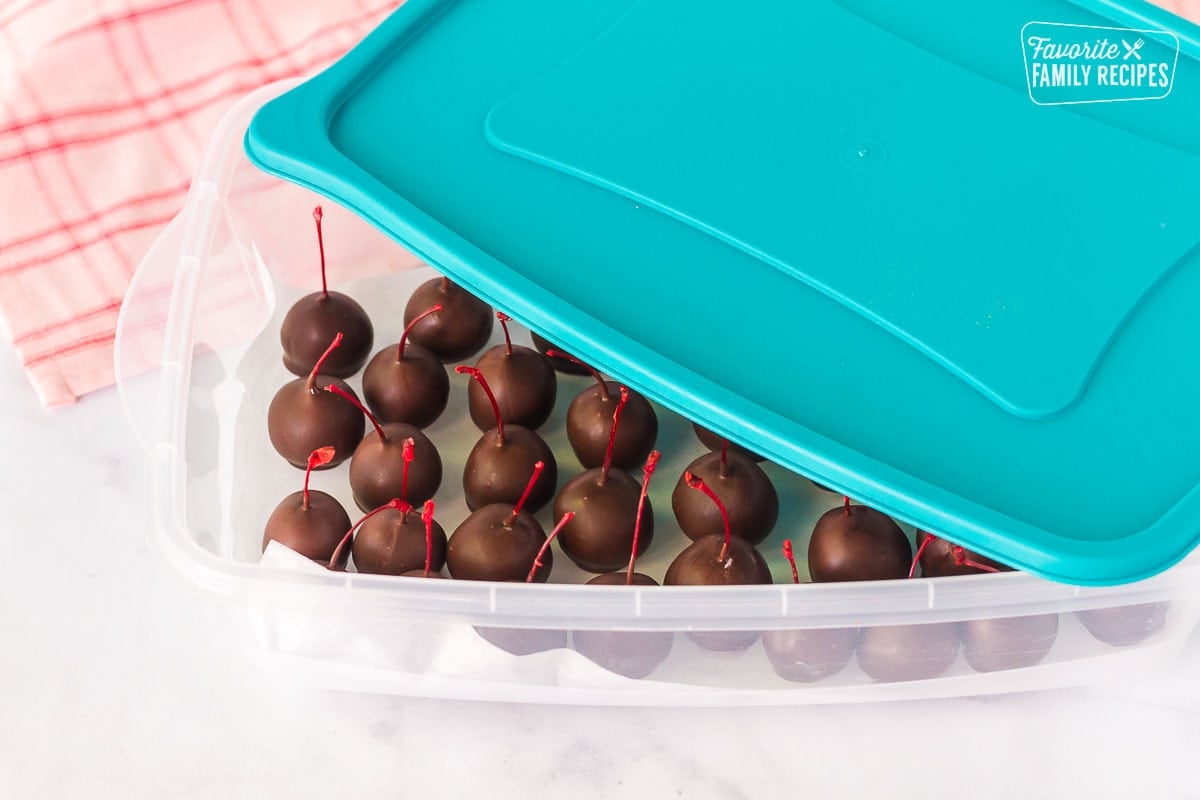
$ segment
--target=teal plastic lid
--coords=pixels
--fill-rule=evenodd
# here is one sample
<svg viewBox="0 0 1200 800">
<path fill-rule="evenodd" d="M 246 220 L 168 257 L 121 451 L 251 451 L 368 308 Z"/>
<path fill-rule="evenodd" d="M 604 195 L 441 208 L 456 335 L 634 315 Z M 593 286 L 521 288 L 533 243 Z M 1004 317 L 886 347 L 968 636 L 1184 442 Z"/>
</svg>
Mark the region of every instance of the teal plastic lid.
<svg viewBox="0 0 1200 800">
<path fill-rule="evenodd" d="M 1073 584 L 1117 583 L 1152 575 L 1186 555 L 1200 538 L 1200 325 L 1200 30 L 1146 3 L 1045 0 L 1006 3 L 599 0 L 583 3 L 542 0 L 410 0 L 338 64 L 262 108 L 246 135 L 247 154 L 264 169 L 323 193 L 369 220 L 470 290 L 639 391 L 778 462 L 888 513 L 1030 572 Z"/>
</svg>

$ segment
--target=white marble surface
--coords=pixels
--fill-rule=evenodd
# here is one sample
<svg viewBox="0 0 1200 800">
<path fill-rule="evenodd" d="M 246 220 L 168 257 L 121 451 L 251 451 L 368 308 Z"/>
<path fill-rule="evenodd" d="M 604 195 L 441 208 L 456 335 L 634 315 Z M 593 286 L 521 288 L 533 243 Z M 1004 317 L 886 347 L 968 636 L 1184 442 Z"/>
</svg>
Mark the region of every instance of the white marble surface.
<svg viewBox="0 0 1200 800">
<path fill-rule="evenodd" d="M 1192 764 L 1200 743 L 1200 636 L 1194 636 L 1175 666 L 1137 684 L 1002 697 L 879 705 L 773 709 L 634 710 L 476 704 L 289 690 L 251 667 L 239 646 L 243 615 L 199 594 L 179 579 L 149 545 L 141 523 L 142 456 L 126 430 L 115 391 L 107 391 L 54 415 L 39 409 L 6 344 L 0 350 L 0 441 L 5 443 L 0 498 L 6 516 L 0 570 L 0 798 L 140 798 L 391 797 L 675 797 L 870 797 L 969 798 L 1200 797 L 1200 773 Z"/>
</svg>

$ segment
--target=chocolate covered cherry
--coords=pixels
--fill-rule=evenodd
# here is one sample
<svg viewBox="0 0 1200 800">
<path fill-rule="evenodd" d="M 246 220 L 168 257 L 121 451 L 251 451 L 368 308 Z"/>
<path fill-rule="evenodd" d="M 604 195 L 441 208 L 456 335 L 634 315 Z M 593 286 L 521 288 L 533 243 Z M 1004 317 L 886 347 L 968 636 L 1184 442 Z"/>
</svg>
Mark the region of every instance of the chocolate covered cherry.
<svg viewBox="0 0 1200 800">
<path fill-rule="evenodd" d="M 277 391 L 268 409 L 267 425 L 269 438 L 276 451 L 294 466 L 306 470 L 310 454 L 316 449 L 327 446 L 335 448 L 336 455 L 317 469 L 331 469 L 352 454 L 363 436 L 365 423 L 361 413 L 318 386 L 318 376 L 348 395 L 354 396 L 353 390 L 342 380 L 321 375 L 324 364 L 343 342 L 342 334 L 336 333 L 321 358 L 317 360 L 307 378 L 289 381 Z"/>
<path fill-rule="evenodd" d="M 449 395 L 449 379 L 441 362 L 431 351 L 407 341 L 413 325 L 442 308 L 435 305 L 417 317 L 403 332 L 396 346 L 384 348 L 373 357 L 363 374 L 363 393 L 368 407 L 385 423 L 402 422 L 422 429 L 433 423 L 445 410 Z"/>
<path fill-rule="evenodd" d="M 285 497 L 271 514 L 264 530 L 262 545 L 264 552 L 270 541 L 276 541 L 320 564 L 328 566 L 338 544 L 350 526 L 350 519 L 339 501 L 327 493 L 308 488 L 312 470 L 331 462 L 336 454 L 333 447 L 324 447 L 313 451 L 309 456 L 302 490 Z"/>
<path fill-rule="evenodd" d="M 328 291 L 322 229 L 322 208 L 318 205 L 313 213 L 318 235 L 322 287 L 321 291 L 304 296 L 291 307 L 285 316 L 280 329 L 284 366 L 295 375 L 303 376 L 311 370 L 335 334 L 341 333 L 344 338 L 343 345 L 338 351 L 327 358 L 323 366 L 324 374 L 342 378 L 348 377 L 360 369 L 371 352 L 374 333 L 372 323 L 363 308 L 346 294 Z"/>
<path fill-rule="evenodd" d="M 463 487 L 468 507 L 473 510 L 495 503 L 515 504 L 520 499 L 525 489 L 527 478 L 536 463 L 541 462 L 545 465 L 526 501 L 525 507 L 533 511 L 540 509 L 553 497 L 557 481 L 557 465 L 553 453 L 543 439 L 535 432 L 522 426 L 504 423 L 492 392 L 481 372 L 474 368 L 461 365 L 455 369 L 459 374 L 466 374 L 479 383 L 489 400 L 495 416 L 496 426 L 484 433 L 469 453 L 464 466 Z"/>
<path fill-rule="evenodd" d="M 764 541 L 773 529 L 778 518 L 779 504 L 777 492 L 765 472 L 753 461 L 723 446 L 719 452 L 702 455 L 691 463 L 685 471 L 701 478 L 720 498 L 729 515 L 733 534 L 755 545 Z M 672 507 L 681 529 L 692 540 L 722 533 L 723 521 L 715 506 L 699 493 L 691 491 L 682 476 L 672 493 Z"/>
<path fill-rule="evenodd" d="M 531 348 L 512 344 L 507 324 L 509 317 L 498 311 L 496 315 L 503 328 L 506 343 L 489 348 L 480 358 L 476 366 L 483 374 L 490 386 L 504 422 L 535 429 L 548 419 L 555 403 L 557 386 L 554 370 L 544 356 Z M 493 411 L 489 399 L 477 383 L 472 381 L 468 389 L 468 402 L 471 418 L 480 430 L 487 430 L 494 424 Z"/>
<path fill-rule="evenodd" d="M 859 505 L 851 505 L 849 498 L 845 498 L 844 506 L 829 510 L 819 518 L 811 536 L 808 549 L 809 573 L 816 582 L 900 579 L 908 576 L 912 560 L 912 549 L 908 539 L 898 525 L 889 517 L 874 509 Z"/>
<path fill-rule="evenodd" d="M 428 309 L 435 305 L 442 306 L 438 312 L 424 317 L 412 327 L 410 334 L 412 341 L 427 349 L 444 362 L 461 361 L 474 355 L 488 342 L 494 325 L 491 308 L 487 304 L 444 277 L 430 280 L 420 285 L 410 297 L 404 311 L 404 322 L 407 327 Z"/>
<path fill-rule="evenodd" d="M 446 563 L 452 578 L 471 580 L 514 581 L 525 580 L 543 582 L 548 580 L 552 564 L 551 554 L 546 552 L 544 565 L 539 556 L 547 539 L 541 524 L 523 506 L 544 468 L 543 463 L 537 462 L 528 480 L 525 492 L 516 504 L 497 503 L 484 506 L 470 514 L 451 535 L 448 545 Z M 534 572 L 530 572 L 530 563 L 535 564 Z"/>
<path fill-rule="evenodd" d="M 622 388 L 626 388 L 629 398 L 622 413 L 620 429 L 613 443 L 611 464 L 622 469 L 631 469 L 643 463 L 655 443 L 658 431 L 658 420 L 653 407 L 642 395 L 615 382 L 605 381 L 598 371 L 587 367 L 596 384 L 586 388 L 575 397 L 568 408 L 566 423 L 568 439 L 576 456 L 585 468 L 600 467 L 606 456 L 612 431 L 613 413 L 618 402 Z M 547 357 L 571 358 L 552 349 L 547 352 Z"/>
</svg>

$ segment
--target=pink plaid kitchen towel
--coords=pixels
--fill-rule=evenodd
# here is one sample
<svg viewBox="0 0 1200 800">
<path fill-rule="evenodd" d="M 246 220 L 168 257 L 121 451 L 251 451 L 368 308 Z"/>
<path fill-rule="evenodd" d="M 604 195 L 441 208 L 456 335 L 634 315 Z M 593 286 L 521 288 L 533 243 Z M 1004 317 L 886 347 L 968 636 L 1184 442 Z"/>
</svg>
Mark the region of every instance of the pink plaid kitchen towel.
<svg viewBox="0 0 1200 800">
<path fill-rule="evenodd" d="M 311 71 L 336 58 L 385 16 L 399 0 L 0 0 L 0 317 L 40 397 L 47 406 L 60 406 L 113 382 L 112 351 L 117 311 L 133 270 L 158 231 L 178 212 L 206 138 L 225 109 L 248 91 L 270 81 Z M 1184 16 L 1200 19 L 1200 0 L 1180 0 L 1162 5 Z"/>
<path fill-rule="evenodd" d="M 113 383 L 113 341 L 118 308 L 135 267 L 160 229 L 178 212 L 210 132 L 227 107 L 254 88 L 275 80 L 312 71 L 337 58 L 397 6 L 398 0 L 0 0 L 0 318 L 43 404 L 57 407 Z"/>
</svg>

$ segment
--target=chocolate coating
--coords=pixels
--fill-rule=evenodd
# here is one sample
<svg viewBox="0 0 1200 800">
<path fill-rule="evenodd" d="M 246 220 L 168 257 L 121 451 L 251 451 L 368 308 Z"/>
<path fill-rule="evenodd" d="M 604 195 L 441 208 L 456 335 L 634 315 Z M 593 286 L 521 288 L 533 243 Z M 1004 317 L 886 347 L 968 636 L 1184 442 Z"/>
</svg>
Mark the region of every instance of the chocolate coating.
<svg viewBox="0 0 1200 800">
<path fill-rule="evenodd" d="M 409 325 L 417 316 L 439 303 L 443 306 L 442 310 L 424 318 L 414 326 L 409 335 L 410 340 L 429 350 L 444 362 L 461 361 L 472 356 L 485 346 L 491 335 L 495 319 L 490 306 L 455 284 L 443 278 L 434 278 L 420 285 L 411 295 L 404 312 L 404 325 Z"/>
<path fill-rule="evenodd" d="M 605 457 L 611 432 L 613 414 L 620 399 L 621 384 L 607 380 L 608 395 L 602 392 L 597 384 L 591 385 L 578 394 L 571 403 L 567 413 L 566 424 L 568 440 L 580 463 L 587 469 L 601 466 Z M 643 395 L 630 390 L 628 400 L 622 412 L 613 449 L 612 466 L 624 469 L 632 469 L 643 464 L 654 445 L 658 432 L 658 420 L 653 408 Z"/>
<path fill-rule="evenodd" d="M 819 681 L 838 673 L 847 665 L 854 654 L 860 633 L 856 628 L 832 629 L 769 630 L 763 633 L 762 638 L 765 652 L 776 674 L 789 681 L 808 683 Z"/>
<path fill-rule="evenodd" d="M 939 676 L 948 670 L 957 656 L 960 640 L 959 623 L 933 623 L 874 627 L 862 629 L 856 658 L 861 669 L 874 680 L 884 682 L 896 682 L 929 679 Z"/>
<path fill-rule="evenodd" d="M 556 397 L 557 385 L 554 371 L 545 357 L 530 348 L 514 345 L 510 355 L 505 345 L 498 345 L 486 351 L 476 365 L 494 393 L 503 422 L 535 429 L 545 422 L 552 412 Z M 472 419 L 480 430 L 487 430 L 496 424 L 494 411 L 481 385 L 473 379 L 468 386 L 469 411 Z"/>
<path fill-rule="evenodd" d="M 430 578 L 437 579 L 445 579 L 446 576 L 440 572 L 432 571 L 428 575 L 424 574 L 424 570 L 423 566 L 419 569 L 410 570 L 401 574 L 402 577 Z"/>
<path fill-rule="evenodd" d="M 414 440 L 414 458 L 410 466 L 406 501 L 416 507 L 433 497 L 442 482 L 443 470 L 440 454 L 427 436 L 417 428 L 403 423 L 390 423 L 382 426 L 387 440 L 381 440 L 374 428 L 361 441 L 355 450 L 350 464 L 349 481 L 356 504 L 364 511 L 370 511 L 402 495 L 403 459 L 403 442 L 410 437 Z"/>
<path fill-rule="evenodd" d="M 269 517 L 264 532 L 262 543 L 264 552 L 270 541 L 274 540 L 318 563 L 327 566 L 339 543 L 351 526 L 350 519 L 341 504 L 332 496 L 322 491 L 310 490 L 308 509 L 303 508 L 303 491 L 297 491 L 284 498 Z M 337 566 L 344 566 L 344 559 Z"/>
<path fill-rule="evenodd" d="M 564 553 L 582 569 L 598 573 L 614 571 L 626 565 L 632 548 L 641 484 L 622 470 L 612 470 L 603 484 L 601 469 L 592 469 L 572 478 L 555 497 L 552 516 L 558 521 L 566 512 L 575 512 L 576 516 L 560 530 L 557 540 Z M 638 555 L 644 553 L 653 539 L 654 521 L 651 503 L 647 497 L 643 510 L 638 543 Z"/>
<path fill-rule="evenodd" d="M 671 563 L 664 577 L 664 585 L 747 585 L 772 583 L 771 573 L 763 556 L 750 543 L 732 536 L 725 561 L 718 560 L 723 543 L 723 535 L 705 537 L 694 542 L 682 551 Z M 691 632 L 687 635 L 700 647 L 717 652 L 740 652 L 751 646 L 760 636 L 760 631 L 730 630 L 732 631 Z"/>
<path fill-rule="evenodd" d="M 695 435 L 700 442 L 711 451 L 717 452 L 721 450 L 725 440 L 714 432 L 703 427 L 694 421 L 692 424 Z M 763 462 L 766 458 L 738 444 L 729 442 L 729 452 L 736 452 L 756 462 Z"/>
<path fill-rule="evenodd" d="M 985 574 L 987 570 L 982 570 L 965 564 L 961 565 L 956 564 L 953 552 L 954 543 L 938 536 L 923 552 L 919 560 L 922 577 L 940 577 L 954 575 Z M 970 550 L 966 550 L 966 557 L 972 560 L 990 566 L 999 571 L 1013 571 L 1013 568 Z M 917 530 L 916 539 L 918 548 L 928 535 L 925 531 Z"/>
<path fill-rule="evenodd" d="M 343 334 L 342 344 L 333 351 L 322 365 L 322 374 L 344 378 L 354 374 L 363 366 L 371 352 L 374 334 L 372 323 L 363 308 L 354 300 L 343 293 L 330 291 L 328 296 L 317 292 L 304 296 L 289 309 L 281 325 L 280 333 L 284 365 L 291 373 L 306 377 L 338 332 Z"/>
<path fill-rule="evenodd" d="M 588 367 L 565 358 L 547 356 L 547 351 L 553 349 L 562 354 L 563 350 L 534 332 L 530 331 L 532 341 L 536 349 L 541 353 L 546 356 L 552 367 L 557 371 L 565 374 L 586 376 L 591 374 Z"/>
<path fill-rule="evenodd" d="M 773 529 L 778 519 L 779 501 L 775 487 L 762 469 L 750 459 L 731 451 L 728 455 L 725 471 L 722 475 L 720 452 L 702 455 L 690 464 L 687 470 L 704 481 L 722 501 L 729 515 L 731 534 L 756 545 L 764 541 Z M 689 487 L 681 474 L 672 494 L 672 508 L 682 531 L 693 541 L 711 535 L 724 535 L 724 523 L 717 505 L 706 495 Z"/>
<path fill-rule="evenodd" d="M 425 525 L 419 512 L 411 509 L 406 513 L 389 508 L 366 520 L 359 528 L 353 539 L 352 550 L 354 564 L 360 573 L 399 575 L 412 571 L 423 572 L 426 555 Z M 434 519 L 432 526 L 431 572 L 437 572 L 444 565 L 447 539 L 442 526 Z"/>
<path fill-rule="evenodd" d="M 495 503 L 516 504 L 525 490 L 536 463 L 542 460 L 544 468 L 526 501 L 525 508 L 534 512 L 542 508 L 554 495 L 558 478 L 557 465 L 552 450 L 538 434 L 522 426 L 505 424 L 505 440 L 501 446 L 496 428 L 486 431 L 474 446 L 466 459 L 463 476 L 463 487 L 468 507 L 473 510 Z"/>
<path fill-rule="evenodd" d="M 576 630 L 572 634 L 574 649 L 582 655 L 609 671 L 631 678 L 643 678 L 651 674 L 668 656 L 673 646 L 674 634 L 669 631 Z M 626 585 L 626 572 L 613 572 L 599 575 L 589 580 L 587 585 Z M 632 577 L 632 586 L 658 586 L 657 580 L 636 571 Z"/>
<path fill-rule="evenodd" d="M 820 517 L 810 539 L 808 554 L 810 576 L 816 582 L 899 579 L 907 577 L 911 565 L 912 551 L 908 538 L 890 517 L 866 506 L 851 505 L 848 514 L 843 506 L 831 509 Z"/>
<path fill-rule="evenodd" d="M 1082 610 L 1075 613 L 1079 620 L 1093 637 L 1107 644 L 1118 646 L 1125 646 L 1137 644 L 1160 632 L 1164 628 L 1169 605 L 1166 601 L 1143 604 Z"/>
<path fill-rule="evenodd" d="M 474 629 L 481 637 L 493 645 L 513 655 L 522 656 L 568 646 L 568 634 L 566 630 L 548 629 L 526 629 L 495 627 L 478 627 Z"/>
<path fill-rule="evenodd" d="M 342 380 L 319 375 L 312 391 L 307 388 L 306 380 L 302 378 L 289 381 L 279 389 L 269 406 L 267 424 L 269 438 L 276 451 L 295 467 L 306 470 L 309 455 L 318 448 L 329 446 L 335 447 L 336 454 L 331 461 L 316 469 L 329 469 L 338 465 L 354 452 L 362 439 L 365 428 L 365 419 L 360 411 L 344 399 L 321 388 L 332 383 L 353 395 L 353 389 Z"/>
<path fill-rule="evenodd" d="M 443 413 L 449 397 L 450 383 L 446 370 L 434 353 L 408 341 L 402 361 L 396 358 L 397 349 L 394 345 L 379 351 L 370 361 L 363 376 L 363 394 L 368 406 L 382 422 L 403 422 L 422 429 L 433 423 Z"/>
<path fill-rule="evenodd" d="M 492 504 L 481 508 L 469 515 L 450 537 L 446 557 L 446 567 L 455 579 L 524 582 L 545 539 L 546 535 L 540 523 L 527 511 L 521 509 L 513 523 L 508 523 L 514 507 L 509 504 Z M 534 576 L 535 582 L 547 582 L 553 566 L 553 552 L 548 549 L 543 557 L 543 565 Z"/>
<path fill-rule="evenodd" d="M 980 673 L 1016 669 L 1037 665 L 1046 657 L 1055 642 L 1059 625 L 1058 614 L 1028 616 L 970 620 L 962 623 L 963 648 L 964 656 L 972 668 Z"/>
</svg>

